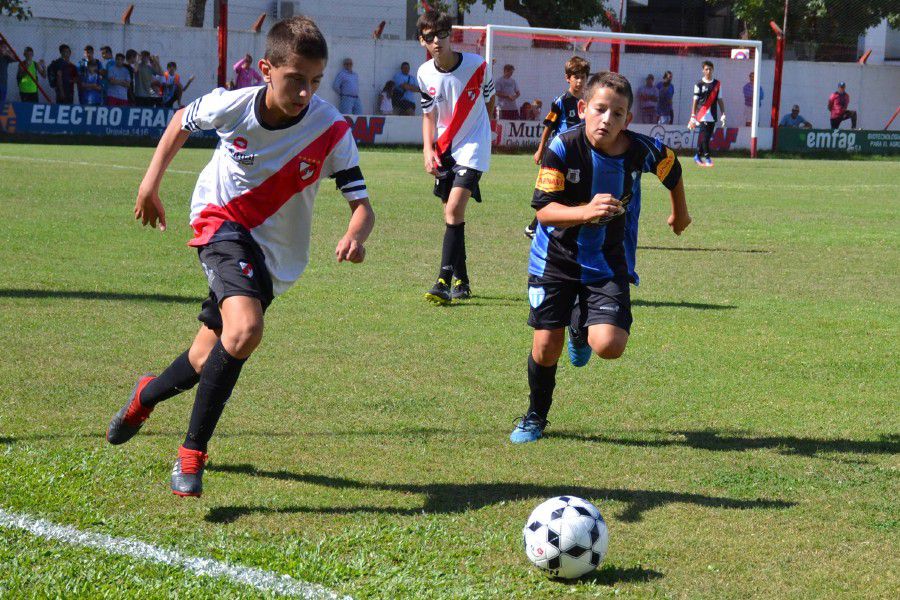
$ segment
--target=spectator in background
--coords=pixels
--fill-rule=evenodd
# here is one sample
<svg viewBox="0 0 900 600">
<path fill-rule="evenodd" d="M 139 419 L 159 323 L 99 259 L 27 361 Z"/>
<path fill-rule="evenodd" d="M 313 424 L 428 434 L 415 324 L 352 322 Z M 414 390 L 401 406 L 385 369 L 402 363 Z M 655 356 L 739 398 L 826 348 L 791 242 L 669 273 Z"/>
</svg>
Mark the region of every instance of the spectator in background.
<svg viewBox="0 0 900 600">
<path fill-rule="evenodd" d="M 780 127 L 793 127 L 812 128 L 812 124 L 800 115 L 800 110 L 799 105 L 795 104 L 789 114 L 784 115 L 780 123 Z"/>
<path fill-rule="evenodd" d="M 403 62 L 398 72 L 392 78 L 395 84 L 395 87 L 392 98 L 394 103 L 395 114 L 399 115 L 408 116 L 414 115 L 420 92 L 415 77 L 410 74 L 410 64 L 407 62 Z"/>
<path fill-rule="evenodd" d="M 745 109 L 745 126 L 751 126 L 752 120 L 752 99 L 753 95 L 754 73 L 750 71 L 748 81 L 743 87 L 744 103 Z M 759 85 L 759 104 L 761 105 L 764 95 L 763 89 Z"/>
<path fill-rule="evenodd" d="M 37 63 L 33 60 L 34 52 L 31 47 L 26 47 L 23 52 L 24 56 L 23 58 L 24 66 L 19 63 L 17 74 L 17 79 L 20 99 L 24 102 L 31 102 L 35 103 L 39 102 L 37 76 L 39 74 L 46 78 L 47 74 L 45 64 L 43 60 L 38 61 Z"/>
<path fill-rule="evenodd" d="M 149 51 L 143 50 L 140 55 L 140 61 L 137 67 L 134 77 L 134 93 L 135 103 L 137 106 L 148 107 L 158 106 L 159 102 L 159 97 L 158 93 L 154 91 L 154 84 L 156 76 L 163 74 L 159 62 L 159 57 L 151 55 Z"/>
<path fill-rule="evenodd" d="M 235 78 L 234 89 L 249 87 L 259 85 L 263 83 L 262 75 L 252 66 L 252 56 L 248 53 L 240 60 L 234 64 L 233 69 L 235 73 Z"/>
<path fill-rule="evenodd" d="M 659 92 L 659 96 L 656 110 L 659 124 L 670 124 L 674 123 L 673 101 L 674 93 L 674 87 L 672 83 L 672 71 L 666 71 L 663 76 L 661 82 L 656 85 Z"/>
<path fill-rule="evenodd" d="M 4 44 L 0 49 L 0 109 L 1 111 L 6 101 L 7 93 L 8 67 L 10 63 L 15 62 L 15 58 L 13 52 Z"/>
<path fill-rule="evenodd" d="M 101 56 L 100 61 L 100 68 L 101 82 L 103 97 L 103 103 L 105 103 L 108 84 L 107 80 L 109 68 L 115 65 L 115 60 L 110 46 L 102 46 L 100 52 Z"/>
<path fill-rule="evenodd" d="M 527 120 L 543 120 L 543 104 L 541 99 L 536 98 L 532 102 L 532 107 L 530 115 Z"/>
<path fill-rule="evenodd" d="M 343 68 L 336 76 L 332 84 L 333 89 L 339 98 L 338 107 L 341 113 L 347 115 L 354 115 L 362 113 L 362 108 L 359 96 L 359 78 L 357 73 L 353 72 L 353 61 L 349 58 L 345 58 L 343 62 Z"/>
<path fill-rule="evenodd" d="M 48 68 L 48 77 L 56 93 L 56 100 L 57 104 L 74 104 L 74 90 L 75 84 L 78 79 L 78 72 L 76 66 L 69 60 L 71 56 L 71 50 L 68 45 L 63 44 L 59 46 L 60 57 L 53 61 Z"/>
<path fill-rule="evenodd" d="M 78 73 L 78 78 L 79 104 L 88 104 L 85 100 L 84 90 L 82 87 L 82 83 L 87 72 L 88 66 L 93 63 L 97 68 L 98 75 L 101 67 L 99 60 L 94 57 L 94 48 L 90 45 L 85 45 L 83 58 L 79 60 L 76 66 Z"/>
<path fill-rule="evenodd" d="M 516 100 L 520 95 L 520 91 L 516 81 L 512 77 L 514 70 L 514 66 L 510 64 L 506 64 L 503 68 L 503 76 L 495 81 L 495 85 L 496 95 L 499 99 L 499 118 L 506 120 L 516 120 L 519 116 L 518 106 Z"/>
<path fill-rule="evenodd" d="M 177 72 L 177 64 L 173 61 L 167 64 L 167 69 L 162 75 L 157 78 L 161 86 L 161 106 L 170 108 L 176 105 L 181 106 L 182 93 L 188 88 L 194 79 L 193 75 L 188 78 L 187 82 L 182 86 L 180 76 Z"/>
<path fill-rule="evenodd" d="M 846 85 L 843 81 L 838 83 L 838 90 L 831 94 L 828 101 L 828 108 L 830 112 L 831 129 L 838 129 L 843 121 L 849 119 L 851 120 L 851 125 L 853 129 L 857 129 L 857 115 L 856 111 L 848 110 L 849 102 L 849 95 L 846 91 Z"/>
<path fill-rule="evenodd" d="M 640 123 L 657 123 L 657 108 L 659 101 L 659 90 L 654 84 L 654 75 L 648 74 L 645 80 L 645 84 L 637 89 L 638 105 L 640 112 Z"/>
<path fill-rule="evenodd" d="M 516 119 L 521 120 L 530 120 L 530 115 L 532 114 L 533 110 L 532 104 L 527 100 L 521 104 L 518 111 Z"/>
<path fill-rule="evenodd" d="M 101 77 L 99 71 L 99 60 L 87 63 L 86 70 L 79 78 L 79 90 L 80 104 L 96 106 L 102 104 L 102 94 Z"/>
<path fill-rule="evenodd" d="M 134 92 L 135 82 L 138 66 L 138 54 L 136 50 L 132 49 L 128 49 L 125 53 L 125 65 L 129 72 L 129 81 L 128 96 L 127 100 L 130 105 L 135 103 L 135 96 Z"/>
<path fill-rule="evenodd" d="M 393 94 L 396 88 L 396 83 L 392 80 L 388 80 L 384 85 L 380 93 L 377 100 L 375 113 L 381 115 L 393 115 Z"/>
<path fill-rule="evenodd" d="M 129 106 L 129 91 L 132 85 L 132 80 L 131 71 L 126 64 L 126 60 L 125 55 L 121 53 L 116 53 L 114 64 L 107 69 L 107 87 L 106 104 L 109 106 Z"/>
</svg>

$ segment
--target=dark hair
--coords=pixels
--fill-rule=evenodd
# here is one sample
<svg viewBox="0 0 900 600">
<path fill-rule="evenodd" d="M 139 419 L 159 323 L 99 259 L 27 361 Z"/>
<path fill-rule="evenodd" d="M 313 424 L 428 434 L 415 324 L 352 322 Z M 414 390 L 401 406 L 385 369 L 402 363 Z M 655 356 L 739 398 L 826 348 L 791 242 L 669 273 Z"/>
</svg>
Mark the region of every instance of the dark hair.
<svg viewBox="0 0 900 600">
<path fill-rule="evenodd" d="M 702 62 L 702 66 L 709 66 L 710 68 L 714 68 L 714 67 L 713 63 L 709 60 L 705 60 Z"/>
<path fill-rule="evenodd" d="M 284 19 L 273 26 L 267 34 L 266 47 L 264 57 L 274 66 L 284 65 L 294 54 L 307 59 L 328 59 L 328 50 L 326 40 L 314 21 L 307 17 L 299 15 L 290 18 Z"/>
<path fill-rule="evenodd" d="M 406 61 L 405 61 L 401 63 L 401 69 L 404 66 L 410 67 L 410 63 Z"/>
<path fill-rule="evenodd" d="M 89 51 L 93 52 L 94 50 L 93 46 L 91 45 L 87 45 L 84 47 L 84 51 Z"/>
<path fill-rule="evenodd" d="M 62 54 L 64 50 L 71 50 L 69 46 L 66 44 L 61 44 L 59 47 L 59 53 Z"/>
<path fill-rule="evenodd" d="M 599 72 L 591 77 L 584 89 L 582 99 L 586 102 L 590 100 L 599 88 L 608 88 L 614 91 L 614 92 L 627 98 L 628 111 L 630 111 L 633 104 L 633 93 L 631 85 L 627 78 L 620 74 L 615 72 Z"/>
<path fill-rule="evenodd" d="M 581 74 L 586 77 L 590 74 L 590 63 L 584 59 L 578 56 L 572 56 L 565 64 L 565 74 L 567 77 Z"/>
<path fill-rule="evenodd" d="M 384 85 L 382 91 L 383 92 L 390 92 L 395 88 L 396 84 L 393 80 L 387 80 Z"/>
<path fill-rule="evenodd" d="M 119 52 L 121 53 L 116 53 L 114 58 L 117 59 L 120 57 L 122 57 L 124 61 L 126 57 L 123 53 Z"/>
<path fill-rule="evenodd" d="M 177 69 L 177 65 L 174 61 L 170 61 L 172 62 L 167 63 L 167 69 L 173 68 L 173 67 Z"/>
<path fill-rule="evenodd" d="M 24 52 L 34 52 L 32 48 L 30 46 L 26 46 L 24 49 Z"/>
<path fill-rule="evenodd" d="M 126 51 L 125 56 L 126 60 L 130 59 L 133 57 L 137 56 L 137 52 L 133 49 L 130 49 Z"/>
<path fill-rule="evenodd" d="M 110 46 L 106 45 L 101 47 L 101 52 L 106 51 L 112 53 L 112 50 Z"/>
<path fill-rule="evenodd" d="M 452 29 L 452 18 L 445 12 L 439 12 L 433 9 L 428 9 L 419 18 L 416 25 L 418 35 L 420 38 L 425 30 L 429 30 L 435 32 Z"/>
</svg>

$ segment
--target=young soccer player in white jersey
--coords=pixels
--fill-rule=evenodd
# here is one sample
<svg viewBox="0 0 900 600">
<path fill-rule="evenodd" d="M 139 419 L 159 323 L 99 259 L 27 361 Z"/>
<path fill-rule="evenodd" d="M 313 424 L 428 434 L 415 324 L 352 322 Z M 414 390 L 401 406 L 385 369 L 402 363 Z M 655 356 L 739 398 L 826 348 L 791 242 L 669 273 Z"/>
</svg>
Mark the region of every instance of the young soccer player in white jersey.
<svg viewBox="0 0 900 600">
<path fill-rule="evenodd" d="M 374 220 L 353 137 L 345 120 L 335 108 L 315 95 L 327 63 L 327 43 L 312 19 L 299 16 L 278 22 L 268 33 L 265 56 L 258 64 L 266 85 L 227 91 L 218 88 L 177 112 L 162 137 L 138 191 L 134 217 L 165 230 L 165 214 L 158 191 L 165 170 L 193 130 L 215 128 L 220 142 L 209 163 L 200 174 L 192 196 L 191 223 L 195 236 L 188 244 L 197 248 L 210 292 L 198 317 L 202 324 L 191 346 L 158 376 L 146 375 L 138 380 L 128 400 L 108 425 L 107 440 L 120 445 L 135 435 L 158 403 L 197 385 L 196 396 L 185 440 L 178 453 L 171 479 L 171 492 L 181 496 L 200 496 L 208 443 L 243 366 L 262 339 L 264 313 L 273 299 L 300 277 L 308 262 L 313 201 L 322 177 L 333 177 L 349 204 L 350 222 L 335 251 L 337 261 L 363 262 L 365 255 L 364 243 L 372 229 Z"/>
<path fill-rule="evenodd" d="M 720 95 L 720 82 L 712 77 L 714 68 L 712 61 L 705 60 L 702 64 L 702 78 L 695 84 L 691 112 L 688 127 L 692 129 L 699 127 L 698 142 L 698 150 L 694 157 L 695 164 L 705 167 L 713 167 L 713 163 L 710 153 L 710 143 L 717 121 L 717 117 L 723 129 L 726 125 L 725 105 Z"/>
<path fill-rule="evenodd" d="M 489 115 L 494 111 L 494 87 L 489 66 L 480 55 L 453 51 L 450 37 L 452 22 L 447 14 L 428 9 L 418 20 L 417 26 L 420 42 L 433 58 L 418 68 L 417 79 L 422 98 L 423 120 L 423 153 L 426 172 L 435 176 L 434 193 L 444 204 L 445 229 L 440 270 L 435 285 L 425 295 L 426 299 L 437 304 L 444 304 L 471 297 L 471 291 L 467 269 L 464 231 L 466 206 L 470 197 L 480 202 L 479 178 L 489 169 L 491 135 Z"/>
</svg>

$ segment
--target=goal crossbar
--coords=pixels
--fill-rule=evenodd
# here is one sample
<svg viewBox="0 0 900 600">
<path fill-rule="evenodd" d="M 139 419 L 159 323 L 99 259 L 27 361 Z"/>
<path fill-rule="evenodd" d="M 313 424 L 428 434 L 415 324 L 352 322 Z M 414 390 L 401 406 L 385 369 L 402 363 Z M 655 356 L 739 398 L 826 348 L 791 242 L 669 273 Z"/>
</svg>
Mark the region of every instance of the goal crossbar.
<svg viewBox="0 0 900 600">
<path fill-rule="evenodd" d="M 754 58 L 753 63 L 754 79 L 756 83 L 753 88 L 751 132 L 751 155 L 756 156 L 759 109 L 759 88 L 762 47 L 762 41 L 724 38 L 708 38 L 689 36 L 675 36 L 602 31 L 592 31 L 513 26 L 488 24 L 483 26 L 453 26 L 454 30 L 484 31 L 485 59 L 488 65 L 492 65 L 494 37 L 496 33 L 507 33 L 531 36 L 550 36 L 560 38 L 590 40 L 606 40 L 611 43 L 621 42 L 644 43 L 657 43 L 669 46 L 687 45 L 694 46 L 710 46 L 753 49 Z"/>
</svg>

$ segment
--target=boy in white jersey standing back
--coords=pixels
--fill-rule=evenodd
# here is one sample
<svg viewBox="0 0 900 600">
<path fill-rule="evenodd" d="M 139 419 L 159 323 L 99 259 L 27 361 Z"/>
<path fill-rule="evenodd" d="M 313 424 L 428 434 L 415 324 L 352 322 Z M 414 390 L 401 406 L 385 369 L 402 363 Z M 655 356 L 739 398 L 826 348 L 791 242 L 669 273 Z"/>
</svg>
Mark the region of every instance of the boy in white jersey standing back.
<svg viewBox="0 0 900 600">
<path fill-rule="evenodd" d="M 333 177 L 350 206 L 350 225 L 335 249 L 337 261 L 363 262 L 365 255 L 364 243 L 373 228 L 374 220 L 353 137 L 345 120 L 335 108 L 315 95 L 324 73 L 328 54 L 326 41 L 313 21 L 300 15 L 275 24 L 267 36 L 265 57 L 258 62 L 266 85 L 228 91 L 217 89 L 176 112 L 160 141 L 141 184 L 134 213 L 144 223 L 165 230 L 165 214 L 158 191 L 165 170 L 193 130 L 215 128 L 220 140 L 211 160 L 199 176 L 192 198 L 191 223 L 195 236 L 188 244 L 196 248 L 210 287 L 198 319 L 203 323 L 189 348 L 158 376 L 146 375 L 138 380 L 128 400 L 108 425 L 107 440 L 120 445 L 135 435 L 158 403 L 197 385 L 196 396 L 186 437 L 172 471 L 171 490 L 178 496 L 200 496 L 209 440 L 245 362 L 262 340 L 263 314 L 272 300 L 300 277 L 308 262 L 313 200 L 322 177 Z"/>
<path fill-rule="evenodd" d="M 464 231 L 466 206 L 470 197 L 480 202 L 479 179 L 489 168 L 491 145 L 490 115 L 494 107 L 494 87 L 489 66 L 480 55 L 453 51 L 450 39 L 452 20 L 446 13 L 428 10 L 418 19 L 417 28 L 420 42 L 433 58 L 418 68 L 417 81 L 422 96 L 423 122 L 423 153 L 426 172 L 435 176 L 434 192 L 443 202 L 446 228 L 443 241 L 441 264 L 436 283 L 425 295 L 426 300 L 442 305 L 471 297 L 471 292 L 467 270 Z"/>
</svg>

